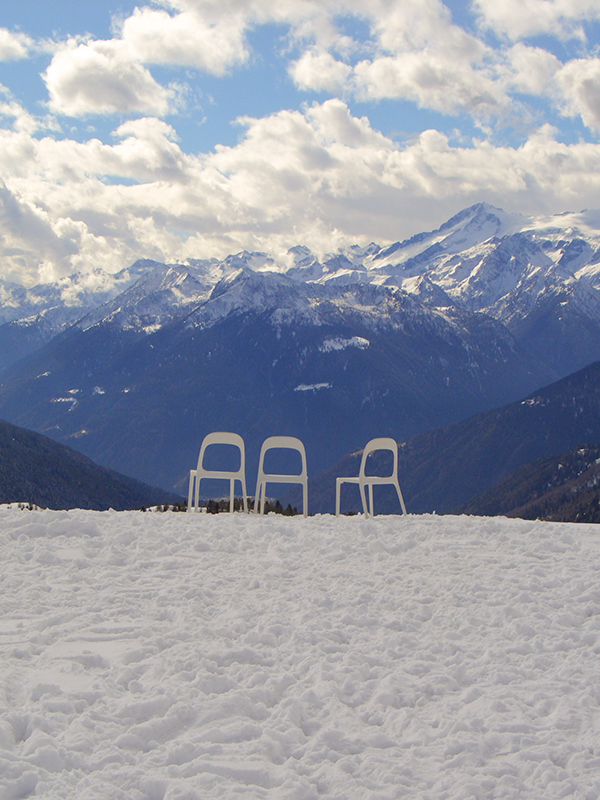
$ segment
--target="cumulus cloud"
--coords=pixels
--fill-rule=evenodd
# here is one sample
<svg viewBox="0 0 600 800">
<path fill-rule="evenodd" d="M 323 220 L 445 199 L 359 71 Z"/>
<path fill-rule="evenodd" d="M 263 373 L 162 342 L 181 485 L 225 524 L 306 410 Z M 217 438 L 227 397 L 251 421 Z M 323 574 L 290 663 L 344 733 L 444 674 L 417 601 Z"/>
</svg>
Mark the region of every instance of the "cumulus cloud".
<svg viewBox="0 0 600 800">
<path fill-rule="evenodd" d="M 561 107 L 568 114 L 580 114 L 586 125 L 593 121 L 591 90 L 579 88 L 575 68 L 562 73 L 562 64 L 549 51 L 518 42 L 513 48 L 496 49 L 452 21 L 450 10 L 439 0 L 403 0 L 402 4 L 379 0 L 237 0 L 156 0 L 153 6 L 143 5 L 121 19 L 115 29 L 119 37 L 108 41 L 70 41 L 57 50 L 45 75 L 50 96 L 50 107 L 55 113 L 76 116 L 116 113 L 166 115 L 182 104 L 174 84 L 167 88 L 156 81 L 146 65 L 161 64 L 196 68 L 219 77 L 251 60 L 247 32 L 260 25 L 276 23 L 286 27 L 295 57 L 289 65 L 289 74 L 299 90 L 324 92 L 370 102 L 385 99 L 403 99 L 448 115 L 470 114 L 479 125 L 507 117 L 515 93 L 551 97 L 558 84 L 552 82 L 556 74 L 563 74 L 560 86 L 578 85 L 576 100 Z M 584 20 L 600 16 L 595 0 L 522 0 L 499 3 L 480 0 L 475 4 L 483 24 L 494 27 L 497 32 L 519 38 L 521 31 L 543 30 L 564 32 Z M 342 33 L 343 23 L 350 18 L 361 23 L 367 39 Z"/>
<path fill-rule="evenodd" d="M 290 66 L 290 74 L 299 89 L 308 90 L 336 92 L 342 90 L 347 86 L 352 70 L 350 66 L 335 59 L 329 52 L 320 52 L 313 49 L 304 53 L 302 57 Z"/>
<path fill-rule="evenodd" d="M 564 114 L 572 116 L 580 116 L 586 126 L 596 131 L 600 131 L 600 58 L 571 60 L 556 74 L 556 82 L 562 94 Z"/>
<path fill-rule="evenodd" d="M 479 15 L 481 24 L 514 41 L 539 34 L 549 34 L 565 39 L 574 37 L 584 39 L 585 34 L 582 22 L 600 20 L 600 7 L 597 0 L 501 0 L 474 0 L 473 5 Z"/>
<path fill-rule="evenodd" d="M 173 93 L 156 82 L 148 70 L 132 58 L 126 45 L 119 40 L 78 42 L 72 39 L 56 52 L 44 76 L 50 96 L 50 107 L 56 113 L 76 117 L 91 114 L 134 113 L 147 113 L 163 115 L 168 112 Z"/>
<path fill-rule="evenodd" d="M 18 60 L 27 57 L 29 48 L 32 44 L 32 40 L 28 36 L 18 33 L 14 33 L 4 28 L 0 28 L 0 61 L 5 61 Z"/>
<path fill-rule="evenodd" d="M 43 127 L 41 123 L 15 100 L 10 92 L 7 88 L 0 85 L 0 116 L 13 121 L 13 125 L 16 130 L 23 130 L 32 133 Z"/>
<path fill-rule="evenodd" d="M 42 276 L 50 270 L 54 275 L 54 264 L 64 265 L 77 251 L 77 243 L 70 237 L 63 238 L 55 231 L 48 213 L 19 197 L 0 181 L 0 229 L 2 236 L 1 248 L 4 277 L 15 280 L 22 280 L 35 264 L 35 274 Z"/>
<path fill-rule="evenodd" d="M 392 241 L 435 226 L 465 206 L 482 200 L 528 214 L 600 205 L 600 145 L 592 143 L 562 144 L 558 133 L 548 126 L 521 136 L 521 146 L 495 146 L 489 138 L 456 144 L 440 131 L 426 130 L 403 146 L 375 129 L 367 117 L 356 117 L 337 95 L 361 100 L 400 99 L 447 114 L 469 113 L 479 124 L 514 111 L 514 93 L 541 99 L 598 132 L 600 125 L 600 58 L 579 58 L 563 63 L 548 51 L 519 40 L 535 31 L 574 36 L 585 21 L 598 17 L 596 0 L 524 0 L 499 3 L 477 0 L 480 20 L 505 38 L 500 48 L 455 24 L 447 7 L 438 0 L 158 0 L 142 4 L 118 23 L 111 40 L 75 39 L 54 46 L 45 76 L 53 112 L 63 115 L 120 114 L 129 117 L 107 140 L 76 141 L 43 134 L 53 120 L 38 120 L 0 87 L 0 249 L 3 276 L 51 277 L 98 265 L 114 271 L 141 256 L 170 261 L 230 253 L 245 248 L 279 252 L 301 242 L 322 253 L 344 242 Z M 239 118 L 239 142 L 202 153 L 185 152 L 173 127 L 160 119 L 177 107 L 176 89 L 160 85 L 150 70 L 154 64 L 190 67 L 219 77 L 252 61 L 248 35 L 254 27 L 275 23 L 283 27 L 289 74 L 299 89 L 333 94 L 327 101 L 258 118 Z M 33 43 L 0 31 L 0 59 L 22 56 Z"/>
<path fill-rule="evenodd" d="M 123 22 L 121 30 L 122 38 L 133 57 L 143 63 L 170 64 L 196 67 L 221 77 L 230 67 L 248 60 L 248 52 L 245 36 L 246 20 L 241 12 L 220 16 L 211 22 L 202 15 L 193 11 L 186 11 L 172 16 L 165 11 L 146 8 L 136 8 L 133 14 Z"/>
<path fill-rule="evenodd" d="M 479 40 L 453 23 L 448 9 L 437 0 L 407 0 L 402 3 L 391 4 L 371 0 L 362 5 L 359 12 L 350 1 L 344 5 L 346 13 L 360 13 L 369 23 L 371 29 L 370 48 L 372 54 L 352 65 L 334 58 L 331 53 L 309 49 L 292 65 L 290 73 L 299 88 L 333 92 L 342 89 L 362 100 L 403 99 L 415 102 L 418 106 L 452 114 L 467 112 L 479 118 L 501 113 L 508 104 L 504 83 L 499 79 L 499 58 Z M 338 46 L 332 38 L 332 47 Z"/>
<path fill-rule="evenodd" d="M 561 61 L 552 54 L 542 48 L 528 46 L 519 42 L 510 49 L 507 54 L 507 60 L 510 65 L 511 73 L 509 81 L 513 88 L 524 93 L 534 95 L 543 95 L 550 89 L 554 78 L 562 67 Z"/>
<path fill-rule="evenodd" d="M 354 71 L 359 96 L 365 99 L 399 98 L 414 101 L 418 106 L 437 110 L 447 114 L 454 114 L 467 111 L 477 117 L 500 113 L 507 106 L 508 101 L 501 83 L 490 78 L 484 70 L 477 70 L 464 61 L 451 63 L 445 55 L 434 50 L 409 53 L 360 62 Z"/>
</svg>

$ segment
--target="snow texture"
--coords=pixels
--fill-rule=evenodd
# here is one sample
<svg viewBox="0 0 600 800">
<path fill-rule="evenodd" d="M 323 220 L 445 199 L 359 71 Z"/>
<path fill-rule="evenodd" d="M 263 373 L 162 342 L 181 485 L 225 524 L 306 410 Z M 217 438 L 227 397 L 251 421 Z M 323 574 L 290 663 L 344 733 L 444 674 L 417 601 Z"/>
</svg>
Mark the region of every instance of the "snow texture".
<svg viewBox="0 0 600 800">
<path fill-rule="evenodd" d="M 368 348 L 370 344 L 369 340 L 359 336 L 354 336 L 349 338 L 337 337 L 325 340 L 319 348 L 320 352 L 329 352 L 343 350 L 349 347 L 355 347 L 362 349 Z"/>
<path fill-rule="evenodd" d="M 138 800 L 207 800 L 211 798 L 360 799 L 572 798 L 590 800 L 600 797 L 600 638 L 600 541 L 597 527 L 488 518 L 422 516 L 361 518 L 201 515 L 129 512 L 30 512 L 0 506 L 0 564 L 2 588 L 0 699 L 0 797 L 99 798 Z"/>
<path fill-rule="evenodd" d="M 297 392 L 316 391 L 322 389 L 327 389 L 332 388 L 332 384 L 328 382 L 320 382 L 322 383 L 310 384 L 301 384 L 295 387 L 294 391 Z"/>
</svg>

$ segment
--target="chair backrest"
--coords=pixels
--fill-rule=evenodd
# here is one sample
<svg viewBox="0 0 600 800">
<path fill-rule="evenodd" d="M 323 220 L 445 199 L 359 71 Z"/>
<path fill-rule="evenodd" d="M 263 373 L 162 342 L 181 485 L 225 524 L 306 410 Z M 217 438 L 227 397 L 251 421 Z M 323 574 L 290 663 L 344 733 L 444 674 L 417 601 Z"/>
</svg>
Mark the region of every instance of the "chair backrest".
<svg viewBox="0 0 600 800">
<path fill-rule="evenodd" d="M 393 456 L 393 463 L 391 475 L 385 477 L 393 477 L 397 476 L 398 468 L 398 446 L 396 441 L 390 437 L 382 437 L 372 439 L 368 442 L 364 449 L 359 472 L 361 478 L 367 477 L 365 473 L 368 456 L 372 453 L 379 450 L 388 450 L 392 452 Z"/>
<path fill-rule="evenodd" d="M 302 485 L 303 493 L 303 513 L 305 518 L 308 513 L 308 487 L 307 464 L 305 448 L 301 440 L 291 436 L 271 436 L 264 441 L 260 452 L 255 499 L 255 512 L 263 515 L 266 501 L 266 485 L 273 482 L 282 483 L 297 483 Z M 264 473 L 264 459 L 267 451 L 278 448 L 294 450 L 300 454 L 301 460 L 301 473 Z"/>
<path fill-rule="evenodd" d="M 304 445 L 302 441 L 296 437 L 288 436 L 271 436 L 264 441 L 261 448 L 259 460 L 259 476 L 269 474 L 264 472 L 264 457 L 268 450 L 280 448 L 285 449 L 295 450 L 299 452 L 301 457 L 301 473 L 290 473 L 290 477 L 296 477 L 306 475 L 307 470 L 306 459 L 306 454 Z"/>
<path fill-rule="evenodd" d="M 198 474 L 202 474 L 208 477 L 228 477 L 232 475 L 243 475 L 245 471 L 245 444 L 243 438 L 238 434 L 230 432 L 213 432 L 205 436 L 202 442 L 198 460 L 197 470 Z M 225 471 L 211 470 L 204 469 L 204 458 L 207 447 L 215 444 L 222 444 L 236 446 L 240 451 L 240 466 L 238 470 L 229 470 Z"/>
<path fill-rule="evenodd" d="M 248 510 L 246 481 L 245 480 L 245 446 L 243 438 L 239 434 L 228 432 L 213 432 L 205 436 L 202 442 L 198 459 L 196 470 L 190 470 L 188 493 L 188 511 L 199 510 L 199 498 L 200 484 L 203 478 L 213 479 L 228 480 L 230 485 L 230 511 L 234 512 L 234 497 L 235 481 L 241 482 L 244 512 Z M 234 446 L 240 450 L 240 467 L 236 470 L 220 470 L 208 469 L 204 467 L 205 452 L 209 446 L 218 444 Z"/>
</svg>

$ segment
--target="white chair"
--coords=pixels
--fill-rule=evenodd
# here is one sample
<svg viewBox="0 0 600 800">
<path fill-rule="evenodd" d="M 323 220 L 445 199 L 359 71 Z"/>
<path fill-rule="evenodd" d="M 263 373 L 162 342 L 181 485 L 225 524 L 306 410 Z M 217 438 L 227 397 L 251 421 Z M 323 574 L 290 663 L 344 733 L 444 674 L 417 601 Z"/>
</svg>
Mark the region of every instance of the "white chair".
<svg viewBox="0 0 600 800">
<path fill-rule="evenodd" d="M 341 487 L 343 483 L 353 483 L 359 485 L 364 516 L 374 515 L 373 486 L 385 484 L 393 485 L 396 489 L 403 515 L 407 513 L 405 505 L 398 481 L 398 450 L 396 441 L 389 437 L 371 439 L 364 449 L 358 477 L 337 477 L 336 482 L 336 516 L 340 515 L 340 505 Z M 393 461 L 392 472 L 389 476 L 381 477 L 365 473 L 368 456 L 378 450 L 390 450 L 393 455 Z M 365 489 L 368 485 L 369 492 L 369 504 L 367 501 Z"/>
<path fill-rule="evenodd" d="M 202 442 L 196 470 L 190 470 L 187 511 L 199 511 L 199 493 L 201 480 L 205 478 L 230 480 L 230 512 L 234 511 L 234 488 L 236 480 L 240 482 L 242 487 L 244 512 L 248 512 L 246 483 L 245 476 L 245 447 L 243 438 L 236 433 L 224 432 L 214 432 L 205 436 Z M 232 471 L 211 470 L 204 468 L 204 458 L 206 449 L 210 446 L 217 444 L 230 445 L 238 448 L 240 452 L 240 466 L 238 470 Z"/>
<path fill-rule="evenodd" d="M 304 446 L 301 440 L 295 437 L 287 436 L 273 436 L 267 438 L 263 443 L 260 454 L 255 499 L 255 513 L 264 514 L 264 509 L 266 497 L 266 483 L 297 483 L 303 486 L 303 513 L 306 518 L 308 514 L 308 485 L 306 455 Z M 301 474 L 286 474 L 264 473 L 264 462 L 266 451 L 277 448 L 295 450 L 299 452 L 301 457 Z"/>
</svg>

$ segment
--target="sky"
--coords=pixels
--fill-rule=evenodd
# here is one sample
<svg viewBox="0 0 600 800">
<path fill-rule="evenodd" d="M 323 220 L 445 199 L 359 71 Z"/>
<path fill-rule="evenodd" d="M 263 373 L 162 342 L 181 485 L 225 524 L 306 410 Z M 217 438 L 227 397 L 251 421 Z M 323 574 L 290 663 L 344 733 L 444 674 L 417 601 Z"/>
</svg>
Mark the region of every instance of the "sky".
<svg viewBox="0 0 600 800">
<path fill-rule="evenodd" d="M 100 267 L 113 273 L 142 257 L 165 261 L 224 256 L 241 250 L 266 251 L 282 260 L 290 247 L 302 243 L 320 255 L 349 244 L 386 244 L 434 228 L 465 207 L 480 201 L 523 214 L 546 214 L 600 207 L 600 0 L 310 0 L 93 0 L 4 0 L 0 6 L 0 279 L 30 284 Z"/>
</svg>

